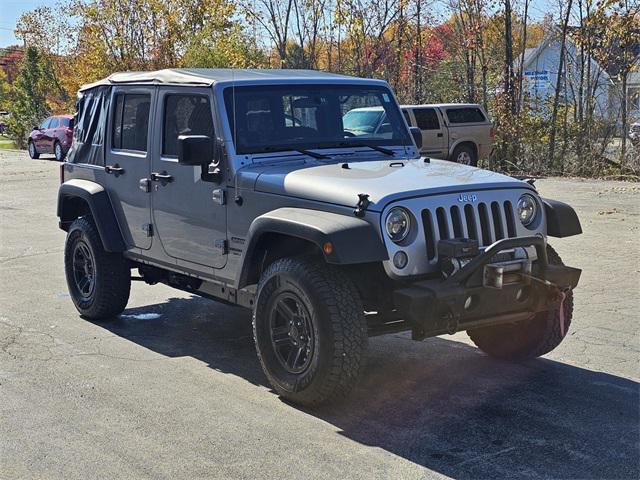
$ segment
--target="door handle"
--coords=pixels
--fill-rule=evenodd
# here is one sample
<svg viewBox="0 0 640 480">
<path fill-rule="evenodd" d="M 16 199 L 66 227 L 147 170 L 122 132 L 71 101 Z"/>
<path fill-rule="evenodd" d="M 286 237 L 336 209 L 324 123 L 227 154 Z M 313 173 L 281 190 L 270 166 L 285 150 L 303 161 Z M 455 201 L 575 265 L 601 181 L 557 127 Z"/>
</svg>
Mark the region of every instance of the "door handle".
<svg viewBox="0 0 640 480">
<path fill-rule="evenodd" d="M 443 133 L 438 133 L 437 136 L 438 137 L 440 138 L 443 137 Z"/>
<path fill-rule="evenodd" d="M 115 174 L 116 176 L 121 175 L 125 173 L 125 170 L 116 163 L 115 165 L 106 165 L 104 169 L 106 174 Z"/>
<path fill-rule="evenodd" d="M 164 171 L 160 173 L 154 172 L 152 172 L 150 176 L 152 181 L 157 181 L 163 183 L 168 183 L 173 181 L 173 176 L 169 174 L 165 171 Z"/>
</svg>

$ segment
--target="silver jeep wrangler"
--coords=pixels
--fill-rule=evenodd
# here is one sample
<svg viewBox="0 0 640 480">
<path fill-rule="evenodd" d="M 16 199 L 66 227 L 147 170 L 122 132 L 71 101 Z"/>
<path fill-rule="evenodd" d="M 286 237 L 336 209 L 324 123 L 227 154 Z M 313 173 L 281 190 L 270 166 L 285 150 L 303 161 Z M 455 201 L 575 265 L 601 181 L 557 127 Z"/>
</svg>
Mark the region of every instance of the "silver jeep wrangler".
<svg viewBox="0 0 640 480">
<path fill-rule="evenodd" d="M 69 292 L 78 312 L 90 321 L 115 318 L 127 306 L 133 268 L 148 285 L 160 282 L 188 292 L 253 310 L 253 329 L 258 357 L 273 388 L 284 397 L 299 404 L 316 405 L 344 396 L 354 384 L 363 365 L 369 336 L 409 330 L 415 340 L 465 330 L 480 349 L 500 359 L 517 360 L 543 355 L 557 346 L 566 334 L 572 318 L 573 288 L 577 286 L 581 270 L 565 266 L 547 242 L 547 236 L 564 237 L 581 233 L 579 219 L 568 204 L 541 198 L 529 183 L 481 169 L 420 156 L 421 131 L 409 128 L 386 82 L 310 71 L 176 69 L 153 72 L 119 73 L 80 89 L 72 150 L 62 168 L 57 210 L 61 228 L 66 231 L 65 266 Z M 343 119 L 352 109 L 384 108 L 389 124 L 384 134 L 344 128 Z"/>
</svg>

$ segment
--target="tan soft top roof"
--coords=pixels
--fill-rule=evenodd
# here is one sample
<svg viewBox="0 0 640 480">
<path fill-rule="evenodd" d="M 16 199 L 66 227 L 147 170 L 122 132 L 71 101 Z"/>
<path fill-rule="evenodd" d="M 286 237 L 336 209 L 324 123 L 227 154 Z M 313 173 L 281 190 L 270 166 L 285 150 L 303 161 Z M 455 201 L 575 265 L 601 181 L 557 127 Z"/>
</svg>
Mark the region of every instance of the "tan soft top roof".
<svg viewBox="0 0 640 480">
<path fill-rule="evenodd" d="M 123 72 L 115 73 L 106 78 L 93 83 L 81 86 L 82 91 L 102 85 L 129 84 L 178 84 L 210 86 L 217 82 L 225 81 L 260 80 L 306 80 L 351 79 L 358 80 L 353 77 L 311 70 L 275 69 L 203 69 L 197 68 L 185 69 L 167 69 L 144 72 Z"/>
</svg>

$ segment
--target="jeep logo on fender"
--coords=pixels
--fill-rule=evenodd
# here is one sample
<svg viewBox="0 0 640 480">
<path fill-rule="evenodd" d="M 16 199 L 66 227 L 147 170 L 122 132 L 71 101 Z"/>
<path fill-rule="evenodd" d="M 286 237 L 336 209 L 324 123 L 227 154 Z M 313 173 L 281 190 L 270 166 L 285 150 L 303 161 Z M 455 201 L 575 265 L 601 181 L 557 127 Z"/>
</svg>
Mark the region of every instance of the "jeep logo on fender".
<svg viewBox="0 0 640 480">
<path fill-rule="evenodd" d="M 458 198 L 459 203 L 460 202 L 476 202 L 478 198 L 476 194 L 474 193 L 461 193 Z"/>
</svg>

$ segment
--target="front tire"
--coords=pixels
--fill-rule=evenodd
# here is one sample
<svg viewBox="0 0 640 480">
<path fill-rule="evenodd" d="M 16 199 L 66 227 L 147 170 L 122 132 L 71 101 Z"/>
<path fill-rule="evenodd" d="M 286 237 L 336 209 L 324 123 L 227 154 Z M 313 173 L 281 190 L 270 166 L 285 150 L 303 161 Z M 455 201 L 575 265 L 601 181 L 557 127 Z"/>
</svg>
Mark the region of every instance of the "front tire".
<svg viewBox="0 0 640 480">
<path fill-rule="evenodd" d="M 253 318 L 253 329 L 257 352 L 264 372 L 275 391 L 287 400 L 306 406 L 315 406 L 345 397 L 353 387 L 363 365 L 368 339 L 364 310 L 358 293 L 352 281 L 338 268 L 310 258 L 297 257 L 277 260 L 269 266 L 262 276 L 258 288 Z"/>
<path fill-rule="evenodd" d="M 69 293 L 76 308 L 81 315 L 91 320 L 104 320 L 113 318 L 123 311 L 127 304 L 130 292 L 131 279 L 129 266 L 126 260 L 121 254 L 105 252 L 98 231 L 91 217 L 84 216 L 77 219 L 73 222 L 68 232 L 65 247 L 65 272 Z"/>
<path fill-rule="evenodd" d="M 467 332 L 472 341 L 484 352 L 493 357 L 504 360 L 515 361 L 525 360 L 541 356 L 553 350 L 560 344 L 567 334 L 571 323 L 573 310 L 573 292 L 569 289 L 562 304 L 562 314 L 559 308 L 550 311 L 537 313 L 532 319 L 518 323 L 479 328 Z M 561 258 L 551 246 L 547 246 L 548 259 L 550 264 L 563 265 Z"/>
<path fill-rule="evenodd" d="M 31 159 L 37 159 L 41 156 L 40 155 L 37 151 L 37 150 L 33 141 L 29 141 L 28 144 L 28 152 Z"/>
</svg>

